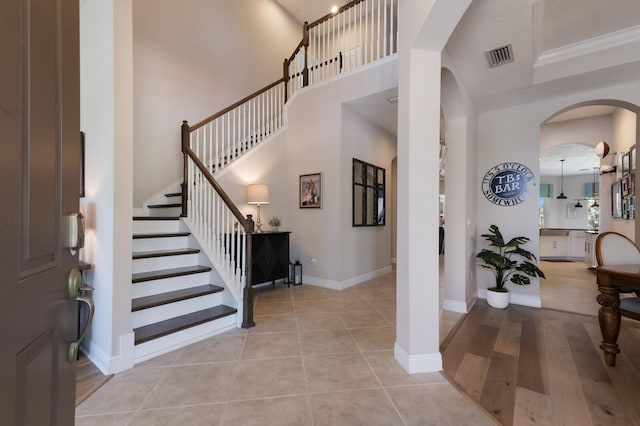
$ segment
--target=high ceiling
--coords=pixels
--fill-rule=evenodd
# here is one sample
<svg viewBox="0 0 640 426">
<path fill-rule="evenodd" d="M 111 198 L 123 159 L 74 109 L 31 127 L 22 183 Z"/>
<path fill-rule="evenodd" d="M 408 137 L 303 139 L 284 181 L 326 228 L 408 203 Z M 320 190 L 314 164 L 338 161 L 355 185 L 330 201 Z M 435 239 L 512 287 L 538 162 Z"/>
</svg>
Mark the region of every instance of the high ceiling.
<svg viewBox="0 0 640 426">
<path fill-rule="evenodd" d="M 640 80 L 640 0 L 474 0 L 451 36 L 445 49 L 455 68 L 455 74 L 470 95 L 479 112 L 525 103 L 608 85 Z M 332 5 L 342 6 L 348 1 L 316 0 L 276 0 L 300 22 L 312 21 L 328 13 Z M 376 122 L 390 122 L 381 118 L 380 113 L 393 114 L 387 105 L 366 106 L 387 102 L 388 93 L 377 97 L 373 96 L 352 107 L 365 115 L 370 114 Z M 512 44 L 514 61 L 494 68 L 490 68 L 485 51 Z M 555 117 L 554 121 L 592 116 L 596 114 L 611 114 L 611 108 L 599 109 L 585 108 Z M 555 162 L 555 154 L 549 163 Z"/>
</svg>

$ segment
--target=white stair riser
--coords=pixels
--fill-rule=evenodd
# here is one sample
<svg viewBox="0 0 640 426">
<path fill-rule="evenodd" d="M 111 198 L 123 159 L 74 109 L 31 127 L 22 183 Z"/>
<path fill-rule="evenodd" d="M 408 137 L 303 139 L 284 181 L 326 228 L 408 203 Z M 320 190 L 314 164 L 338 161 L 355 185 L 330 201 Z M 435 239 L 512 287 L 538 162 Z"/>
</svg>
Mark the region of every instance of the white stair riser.
<svg viewBox="0 0 640 426">
<path fill-rule="evenodd" d="M 133 220 L 133 233 L 136 234 L 152 233 L 156 233 L 179 232 L 181 229 L 181 220 Z"/>
<path fill-rule="evenodd" d="M 237 314 L 231 315 L 165 336 L 143 343 L 136 345 L 134 349 L 134 362 L 137 364 L 147 360 L 194 343 L 215 335 L 220 334 L 236 327 L 236 318 Z"/>
<path fill-rule="evenodd" d="M 148 209 L 149 211 L 149 215 L 152 216 L 156 217 L 161 216 L 176 217 L 181 215 L 182 211 L 181 207 L 173 207 L 169 208 L 152 208 Z"/>
<path fill-rule="evenodd" d="M 141 238 L 133 239 L 133 247 L 132 245 L 133 252 L 148 251 L 161 250 L 165 250 L 189 247 L 189 238 L 185 236 L 183 237 L 172 237 L 150 238 Z"/>
<path fill-rule="evenodd" d="M 132 273 L 136 273 L 161 270 L 167 269 L 176 268 L 198 264 L 199 253 L 193 254 L 156 257 L 152 258 L 136 259 L 133 260 Z"/>
<path fill-rule="evenodd" d="M 135 328 L 162 321 L 171 318 L 213 307 L 221 303 L 222 298 L 220 293 L 216 293 L 207 295 L 155 307 L 134 312 L 132 312 L 132 327 Z"/>
<path fill-rule="evenodd" d="M 180 276 L 136 283 L 132 284 L 132 298 L 146 297 L 147 296 L 179 290 L 183 289 L 212 283 L 209 272 L 201 273 Z"/>
</svg>

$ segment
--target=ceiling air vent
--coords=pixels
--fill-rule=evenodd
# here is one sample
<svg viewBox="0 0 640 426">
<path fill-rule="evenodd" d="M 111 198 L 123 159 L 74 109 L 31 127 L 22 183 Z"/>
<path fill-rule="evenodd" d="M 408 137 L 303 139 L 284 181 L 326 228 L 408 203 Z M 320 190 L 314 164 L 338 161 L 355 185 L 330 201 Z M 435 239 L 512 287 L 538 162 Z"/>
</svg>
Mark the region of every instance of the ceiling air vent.
<svg viewBox="0 0 640 426">
<path fill-rule="evenodd" d="M 508 63 L 514 61 L 512 46 L 513 45 L 509 44 L 486 52 L 487 57 L 491 68 Z"/>
</svg>

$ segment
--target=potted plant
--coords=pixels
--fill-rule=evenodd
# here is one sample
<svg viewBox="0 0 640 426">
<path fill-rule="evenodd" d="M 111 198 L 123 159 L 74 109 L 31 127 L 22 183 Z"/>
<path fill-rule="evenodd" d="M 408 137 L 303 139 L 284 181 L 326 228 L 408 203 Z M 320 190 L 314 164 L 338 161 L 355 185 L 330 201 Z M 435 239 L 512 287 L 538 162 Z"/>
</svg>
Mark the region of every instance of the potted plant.
<svg viewBox="0 0 640 426">
<path fill-rule="evenodd" d="M 487 289 L 487 301 L 489 305 L 498 308 L 506 308 L 509 303 L 509 294 L 504 285 L 509 281 L 518 285 L 530 285 L 530 277 L 536 277 L 546 278 L 542 270 L 535 264 L 536 258 L 532 253 L 520 247 L 530 241 L 527 237 L 522 236 L 513 238 L 506 243 L 497 225 L 491 225 L 488 233 L 480 235 L 489 242 L 489 247 L 495 247 L 495 249 L 483 249 L 476 255 L 481 261 L 480 266 L 492 270 L 495 276 L 495 286 Z"/>
<path fill-rule="evenodd" d="M 272 232 L 277 232 L 279 227 L 281 224 L 281 220 L 279 217 L 275 216 L 271 218 L 268 223 L 271 227 L 272 228 Z"/>
</svg>

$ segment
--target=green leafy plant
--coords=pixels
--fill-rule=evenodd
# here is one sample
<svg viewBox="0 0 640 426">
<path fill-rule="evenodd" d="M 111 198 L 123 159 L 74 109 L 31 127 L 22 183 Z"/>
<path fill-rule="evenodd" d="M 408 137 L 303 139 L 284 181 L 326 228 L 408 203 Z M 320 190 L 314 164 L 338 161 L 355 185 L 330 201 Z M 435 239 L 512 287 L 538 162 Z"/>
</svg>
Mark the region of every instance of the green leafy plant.
<svg viewBox="0 0 640 426">
<path fill-rule="evenodd" d="M 522 236 L 513 238 L 506 243 L 497 225 L 491 225 L 488 233 L 480 235 L 488 242 L 490 247 L 495 247 L 495 249 L 483 249 L 476 255 L 482 262 L 480 266 L 492 270 L 495 276 L 496 282 L 496 286 L 488 289 L 491 290 L 504 292 L 508 291 L 504 287 L 508 281 L 518 285 L 526 285 L 530 284 L 530 277 L 536 277 L 546 278 L 543 272 L 531 261 L 536 261 L 535 255 L 520 246 L 530 241 L 529 238 Z"/>
<path fill-rule="evenodd" d="M 281 220 L 279 217 L 275 216 L 269 220 L 268 224 L 273 227 L 279 227 L 281 224 Z"/>
</svg>

